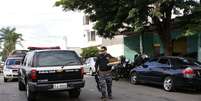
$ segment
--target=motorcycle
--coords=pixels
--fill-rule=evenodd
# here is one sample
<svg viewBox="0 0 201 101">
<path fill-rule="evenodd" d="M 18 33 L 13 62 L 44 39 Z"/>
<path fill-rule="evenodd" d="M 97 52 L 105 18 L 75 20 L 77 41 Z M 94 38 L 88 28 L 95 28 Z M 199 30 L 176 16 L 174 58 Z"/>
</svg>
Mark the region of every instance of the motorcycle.
<svg viewBox="0 0 201 101">
<path fill-rule="evenodd" d="M 133 67 L 129 60 L 124 60 L 126 61 L 123 61 L 120 63 L 112 66 L 112 74 L 113 80 L 119 80 L 121 78 L 129 78 L 129 75 L 130 71 Z"/>
<path fill-rule="evenodd" d="M 134 62 L 131 62 L 124 57 L 122 57 L 124 56 L 120 57 L 120 61 L 122 61 L 118 64 L 116 64 L 112 66 L 112 76 L 113 80 L 117 80 L 117 82 L 120 78 L 124 78 L 129 79 L 130 77 L 130 71 L 134 68 L 142 64 L 143 64 L 149 59 L 147 55 L 146 54 L 142 54 L 142 55 L 137 56 Z"/>
</svg>

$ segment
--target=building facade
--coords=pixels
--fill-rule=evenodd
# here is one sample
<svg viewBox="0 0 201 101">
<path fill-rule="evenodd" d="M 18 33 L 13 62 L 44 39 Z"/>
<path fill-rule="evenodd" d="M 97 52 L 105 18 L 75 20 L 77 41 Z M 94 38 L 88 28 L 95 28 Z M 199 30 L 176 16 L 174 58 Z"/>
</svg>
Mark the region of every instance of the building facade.
<svg viewBox="0 0 201 101">
<path fill-rule="evenodd" d="M 118 57 L 123 55 L 128 59 L 132 61 L 133 61 L 135 55 L 140 53 L 144 53 L 150 56 L 154 56 L 163 55 L 164 53 L 163 45 L 158 35 L 154 33 L 149 33 L 130 35 L 118 35 L 111 39 L 106 39 L 99 37 L 94 29 L 93 30 L 94 23 L 92 23 L 87 15 L 84 15 L 83 19 L 83 23 L 84 31 L 83 30 L 84 35 L 83 36 L 85 40 L 85 45 L 80 48 L 83 48 L 95 46 L 106 46 L 108 49 L 108 53 L 115 57 Z M 181 32 L 175 31 L 171 33 L 171 35 L 173 46 L 173 55 L 185 56 L 195 58 L 201 61 L 201 35 L 197 34 L 190 36 L 186 37 L 181 35 Z"/>
<path fill-rule="evenodd" d="M 90 47 L 95 46 L 100 46 L 102 43 L 102 38 L 98 36 L 95 30 L 93 29 L 94 23 L 91 22 L 89 18 L 89 16 L 85 15 L 83 15 L 83 28 L 84 26 L 83 30 L 84 28 L 83 34 L 84 32 L 83 38 L 84 36 L 84 42 L 85 44 L 82 48 Z"/>
</svg>

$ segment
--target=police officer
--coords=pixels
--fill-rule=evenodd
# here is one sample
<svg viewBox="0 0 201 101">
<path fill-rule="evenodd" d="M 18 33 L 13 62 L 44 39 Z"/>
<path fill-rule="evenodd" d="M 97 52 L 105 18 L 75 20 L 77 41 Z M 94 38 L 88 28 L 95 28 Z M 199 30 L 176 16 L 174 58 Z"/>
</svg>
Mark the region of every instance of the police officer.
<svg viewBox="0 0 201 101">
<path fill-rule="evenodd" d="M 107 53 L 107 48 L 104 46 L 102 46 L 100 50 L 100 52 L 98 56 L 97 55 L 97 60 L 95 66 L 96 71 L 98 74 L 99 78 L 99 82 L 101 90 L 102 95 L 101 99 L 106 99 L 106 93 L 108 94 L 108 98 L 111 99 L 112 99 L 112 79 L 111 70 L 111 66 L 108 66 L 109 60 L 110 59 L 113 57 L 111 55 Z"/>
</svg>

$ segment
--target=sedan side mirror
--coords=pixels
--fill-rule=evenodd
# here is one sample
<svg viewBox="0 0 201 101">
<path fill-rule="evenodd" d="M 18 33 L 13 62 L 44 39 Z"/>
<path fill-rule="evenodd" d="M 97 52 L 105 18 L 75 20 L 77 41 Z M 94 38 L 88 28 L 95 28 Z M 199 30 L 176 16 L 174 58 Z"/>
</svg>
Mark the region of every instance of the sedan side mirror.
<svg viewBox="0 0 201 101">
<path fill-rule="evenodd" d="M 148 65 L 143 65 L 144 68 L 148 68 Z"/>
</svg>

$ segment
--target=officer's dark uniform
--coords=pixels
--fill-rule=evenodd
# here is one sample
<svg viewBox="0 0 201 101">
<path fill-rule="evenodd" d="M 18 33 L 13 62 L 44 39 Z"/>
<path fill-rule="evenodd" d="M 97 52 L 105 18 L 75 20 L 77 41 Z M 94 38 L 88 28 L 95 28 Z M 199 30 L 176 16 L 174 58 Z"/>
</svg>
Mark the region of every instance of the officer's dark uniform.
<svg viewBox="0 0 201 101">
<path fill-rule="evenodd" d="M 101 88 L 102 98 L 105 98 L 106 96 L 106 92 L 107 92 L 109 97 L 112 97 L 112 81 L 111 70 L 111 66 L 108 66 L 109 60 L 109 59 L 113 57 L 109 54 L 105 53 L 101 54 L 100 54 L 97 56 L 97 60 L 95 65 L 96 69 L 97 71 L 98 69 L 99 79 L 99 83 Z"/>
</svg>

